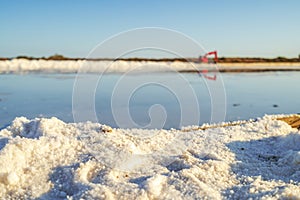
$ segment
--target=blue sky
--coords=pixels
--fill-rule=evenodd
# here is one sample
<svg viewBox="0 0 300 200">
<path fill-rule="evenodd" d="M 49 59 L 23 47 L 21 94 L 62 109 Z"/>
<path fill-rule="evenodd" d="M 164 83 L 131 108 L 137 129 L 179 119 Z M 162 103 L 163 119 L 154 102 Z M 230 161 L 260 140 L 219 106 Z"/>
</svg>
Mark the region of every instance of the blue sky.
<svg viewBox="0 0 300 200">
<path fill-rule="evenodd" d="M 117 1 L 75 0 L 9 0 L 0 0 L 0 57 L 12 57 L 20 55 L 37 56 L 48 56 L 57 53 L 72 57 L 84 57 L 98 44 L 111 36 L 123 31 L 143 27 L 160 27 L 177 30 L 191 37 L 200 43 L 208 50 L 217 50 L 221 56 L 250 56 L 273 57 L 281 56 L 296 57 L 300 54 L 300 0 L 255 0 L 249 1 L 233 0 L 229 1 L 223 0 L 206 1 L 198 0 L 185 1 L 181 0 L 154 0 L 150 1 L 140 0 Z"/>
</svg>

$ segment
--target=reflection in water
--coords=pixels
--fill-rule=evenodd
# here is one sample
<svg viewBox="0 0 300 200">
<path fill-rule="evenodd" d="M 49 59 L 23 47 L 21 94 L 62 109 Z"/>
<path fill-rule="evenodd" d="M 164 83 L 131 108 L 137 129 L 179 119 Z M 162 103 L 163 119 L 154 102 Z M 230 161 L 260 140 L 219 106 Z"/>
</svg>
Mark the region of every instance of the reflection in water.
<svg viewBox="0 0 300 200">
<path fill-rule="evenodd" d="M 300 84 L 300 72 L 269 72 L 267 73 L 227 73 L 221 74 L 225 86 L 227 102 L 226 100 L 227 109 L 226 118 L 227 121 L 260 117 L 266 114 L 278 114 L 299 113 L 300 103 L 299 99 L 300 95 L 297 91 Z M 73 122 L 72 109 L 72 97 L 73 85 L 76 75 L 72 74 L 59 75 L 55 74 L 40 75 L 34 74 L 26 75 L 0 75 L 0 128 L 11 122 L 15 117 L 24 116 L 29 118 L 40 117 L 57 117 L 68 122 Z M 132 95 L 129 102 L 129 108 L 130 114 L 135 123 L 141 126 L 144 126 L 150 123 L 151 108 L 160 112 L 167 112 L 167 117 L 164 128 L 177 128 L 180 120 L 180 104 L 173 93 L 164 88 L 157 85 L 147 85 L 137 89 Z M 96 112 L 100 123 L 107 124 L 116 127 L 117 125 L 114 120 L 111 110 L 111 97 L 115 86 L 121 76 L 120 74 L 110 74 L 102 76 L 95 94 Z M 194 90 L 198 99 L 199 107 L 200 117 L 200 123 L 209 122 L 211 117 L 211 102 L 210 95 L 205 82 L 197 73 L 188 73 L 183 75 L 187 79 Z M 154 74 L 163 78 L 172 81 L 174 74 L 170 73 Z M 140 75 L 132 76 L 132 79 L 142 79 L 152 74 Z M 161 110 L 156 105 L 160 105 L 165 110 Z M 184 90 L 181 85 L 177 88 Z M 122 109 L 121 105 L 118 109 Z"/>
</svg>

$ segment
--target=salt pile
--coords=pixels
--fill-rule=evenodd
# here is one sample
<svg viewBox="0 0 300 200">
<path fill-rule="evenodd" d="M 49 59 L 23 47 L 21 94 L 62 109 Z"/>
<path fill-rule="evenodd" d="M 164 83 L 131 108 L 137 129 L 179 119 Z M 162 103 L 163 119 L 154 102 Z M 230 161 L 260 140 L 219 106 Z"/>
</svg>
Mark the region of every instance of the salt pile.
<svg viewBox="0 0 300 200">
<path fill-rule="evenodd" d="M 169 71 L 178 71 L 191 70 L 195 71 L 198 68 L 208 67 L 208 65 L 203 65 L 201 66 L 194 64 L 183 62 L 176 61 L 174 62 L 166 62 L 144 61 L 121 61 L 123 60 L 113 61 L 106 60 L 100 61 L 76 60 L 59 61 L 57 60 L 45 60 L 41 59 L 37 60 L 17 59 L 8 60 L 0 61 L 0 73 L 27 73 L 34 72 L 36 73 L 40 72 L 47 73 L 77 73 L 78 71 L 88 73 L 120 73 L 127 72 L 133 70 L 142 69 L 143 72 L 148 71 L 162 72 Z"/>
<path fill-rule="evenodd" d="M 258 199 L 262 198 L 271 199 L 285 198 L 296 199 L 300 197 L 300 132 L 282 121 L 276 120 L 277 116 L 266 116 L 260 119 L 233 126 L 214 126 L 210 128 L 206 126 L 204 131 L 201 127 L 187 128 L 180 130 L 113 129 L 107 126 L 96 123 L 65 123 L 56 118 L 38 118 L 31 120 L 21 117 L 14 120 L 10 126 L 0 131 L 0 195 L 2 199 L 172 199 L 221 199 L 225 198 L 236 199 L 247 198 Z"/>
</svg>

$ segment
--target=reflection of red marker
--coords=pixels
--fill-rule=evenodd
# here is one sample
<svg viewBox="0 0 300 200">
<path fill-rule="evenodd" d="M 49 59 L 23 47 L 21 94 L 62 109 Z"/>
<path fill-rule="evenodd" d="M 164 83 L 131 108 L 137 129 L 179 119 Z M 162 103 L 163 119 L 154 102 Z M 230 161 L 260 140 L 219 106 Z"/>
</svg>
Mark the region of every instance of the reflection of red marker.
<svg viewBox="0 0 300 200">
<path fill-rule="evenodd" d="M 215 74 L 212 76 L 207 75 L 208 71 L 209 70 L 206 69 L 202 70 L 202 72 L 199 72 L 200 77 L 201 75 L 205 78 L 209 80 L 216 80 L 217 76 L 216 78 L 216 74 Z"/>
<path fill-rule="evenodd" d="M 205 56 L 200 56 L 199 59 L 199 63 L 211 63 L 216 64 L 218 60 L 217 53 L 217 51 L 211 51 L 213 52 L 209 52 L 204 55 Z M 209 70 L 206 69 L 202 70 L 202 72 L 199 72 L 200 77 L 202 74 L 203 76 L 204 77 L 209 80 L 216 80 L 216 74 L 213 75 L 215 76 L 210 76 L 206 73 L 208 73 L 208 71 Z M 214 58 L 212 59 L 210 59 L 207 57 L 211 55 L 214 55 Z"/>
</svg>

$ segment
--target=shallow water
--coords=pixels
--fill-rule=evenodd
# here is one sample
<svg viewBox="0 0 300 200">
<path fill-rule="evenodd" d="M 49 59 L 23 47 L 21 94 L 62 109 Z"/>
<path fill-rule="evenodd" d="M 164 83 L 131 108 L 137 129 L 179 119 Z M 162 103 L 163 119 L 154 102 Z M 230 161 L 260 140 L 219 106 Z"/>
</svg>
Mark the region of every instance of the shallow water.
<svg viewBox="0 0 300 200">
<path fill-rule="evenodd" d="M 217 81 L 210 80 L 193 73 L 182 74 L 174 73 L 158 73 L 127 75 L 117 74 L 105 74 L 98 80 L 98 75 L 83 75 L 80 80 L 93 80 L 99 81 L 96 88 L 91 88 L 87 86 L 86 90 L 92 90 L 95 95 L 95 112 L 99 122 L 115 127 L 129 128 L 134 127 L 157 128 L 177 128 L 183 125 L 193 125 L 198 119 L 198 124 L 210 122 L 213 117 L 211 111 L 224 113 L 225 119 L 219 116 L 211 121 L 215 121 L 245 119 L 260 117 L 266 114 L 286 114 L 299 112 L 300 105 L 298 88 L 300 84 L 300 72 L 269 72 L 265 73 L 227 73 L 217 74 Z M 28 74 L 24 75 L 4 74 L 0 76 L 0 126 L 3 127 L 10 123 L 15 117 L 24 116 L 28 118 L 41 117 L 57 117 L 68 122 L 73 122 L 72 103 L 73 88 L 76 74 Z M 128 119 L 125 111 L 129 111 L 132 120 Z M 83 103 L 90 100 L 90 96 L 83 99 Z M 76 109 L 77 113 L 85 112 Z M 197 101 L 198 108 L 194 105 Z"/>
</svg>

